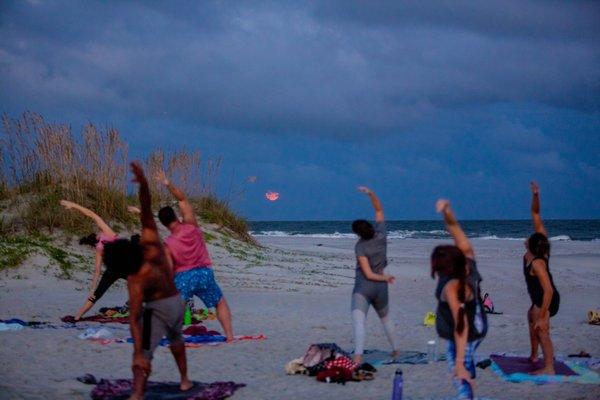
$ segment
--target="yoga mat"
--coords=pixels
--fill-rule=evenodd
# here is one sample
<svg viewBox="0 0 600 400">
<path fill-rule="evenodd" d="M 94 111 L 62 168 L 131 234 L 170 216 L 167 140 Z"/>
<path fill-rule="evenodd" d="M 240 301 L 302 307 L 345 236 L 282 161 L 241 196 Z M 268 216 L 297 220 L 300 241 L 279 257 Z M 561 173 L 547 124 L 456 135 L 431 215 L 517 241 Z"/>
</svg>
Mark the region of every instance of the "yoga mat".
<svg viewBox="0 0 600 400">
<path fill-rule="evenodd" d="M 491 355 L 490 357 L 492 361 L 496 363 L 503 373 L 508 375 L 516 373 L 524 373 L 529 374 L 543 367 L 543 360 L 539 359 L 537 363 L 532 364 L 527 357 L 506 356 L 498 355 Z M 556 375 L 572 376 L 577 374 L 563 362 L 555 360 L 554 365 Z"/>
<path fill-rule="evenodd" d="M 525 382 L 531 382 L 536 384 L 565 383 L 592 384 L 596 385 L 600 384 L 600 374 L 588 368 L 585 362 L 580 362 L 564 361 L 566 362 L 555 361 L 555 369 L 557 373 L 567 373 L 570 375 L 532 375 L 528 372 L 522 372 L 523 370 L 528 371 L 535 367 L 522 367 L 521 372 L 505 372 L 501 365 L 508 371 L 513 371 L 518 369 L 517 365 L 520 365 L 525 357 L 521 357 L 498 355 L 491 355 L 492 362 L 491 369 L 505 381 L 516 383 Z M 518 359 L 521 360 L 517 362 L 505 359 Z M 563 365 L 556 365 L 558 363 Z"/>
<path fill-rule="evenodd" d="M 365 350 L 363 354 L 363 361 L 374 366 L 397 364 L 427 364 L 428 362 L 427 354 L 419 351 L 401 351 L 397 357 L 392 357 L 391 352 L 389 352 L 378 350 Z M 445 354 L 438 354 L 438 358 L 437 361 L 445 361 Z"/>
<path fill-rule="evenodd" d="M 146 388 L 144 399 L 149 400 L 220 400 L 231 396 L 240 388 L 246 386 L 245 384 L 230 382 L 218 382 L 208 383 L 194 382 L 194 387 L 187 391 L 183 392 L 179 389 L 179 383 L 171 382 L 148 382 Z M 114 380 L 102 379 L 91 392 L 91 398 L 94 400 L 116 400 L 127 399 L 131 393 L 132 383 L 132 379 L 118 379 Z"/>
</svg>

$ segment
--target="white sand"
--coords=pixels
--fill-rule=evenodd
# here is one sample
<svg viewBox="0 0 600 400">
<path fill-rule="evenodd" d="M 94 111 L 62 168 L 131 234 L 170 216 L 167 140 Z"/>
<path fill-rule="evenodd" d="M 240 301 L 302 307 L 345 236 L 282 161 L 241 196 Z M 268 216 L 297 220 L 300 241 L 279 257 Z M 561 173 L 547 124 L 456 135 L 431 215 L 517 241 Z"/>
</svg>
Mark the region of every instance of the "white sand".
<svg viewBox="0 0 600 400">
<path fill-rule="evenodd" d="M 283 367 L 286 362 L 301 355 L 313 342 L 334 342 L 351 351 L 353 347 L 349 307 L 354 274 L 353 239 L 259 238 L 267 247 L 259 252 L 232 242 L 213 242 L 210 247 L 216 273 L 232 309 L 236 334 L 266 334 L 267 341 L 237 343 L 211 348 L 188 349 L 188 362 L 191 379 L 203 381 L 231 380 L 249 385 L 237 392 L 233 399 L 386 399 L 390 397 L 392 375 L 396 366 L 382 366 L 374 381 L 340 385 L 319 383 L 312 377 L 284 375 Z M 104 346 L 76 338 L 80 331 L 69 329 L 0 332 L 0 399 L 41 399 L 88 398 L 91 387 L 78 382 L 74 378 L 87 372 L 105 378 L 130 377 L 131 346 L 122 344 Z M 551 266 L 562 299 L 560 312 L 552 321 L 552 335 L 557 355 L 565 355 L 583 350 L 600 357 L 600 327 L 585 324 L 587 310 L 600 307 L 600 242 L 554 242 Z M 521 258 L 523 249 L 521 241 L 474 240 L 479 267 L 484 278 L 483 289 L 491 293 L 496 306 L 504 315 L 490 316 L 491 330 L 477 353 L 486 356 L 491 352 L 529 353 L 526 313 L 529 303 L 522 274 Z M 436 307 L 433 295 L 435 283 L 429 276 L 428 256 L 438 240 L 392 240 L 389 245 L 389 272 L 398 278 L 390 292 L 391 314 L 397 326 L 398 341 L 402 349 L 426 351 L 426 341 L 436 338 L 434 329 L 422 326 L 423 315 Z M 79 273 L 80 282 L 56 279 L 51 272 L 41 273 L 44 260 L 39 258 L 18 269 L 0 274 L 0 319 L 15 317 L 27 320 L 57 321 L 60 316 L 74 313 L 85 299 L 92 266 L 87 273 Z M 498 399 L 600 399 L 600 386 L 572 384 L 537 385 L 505 383 L 489 369 L 478 370 L 477 395 Z M 415 366 L 403 365 L 406 397 L 411 398 L 440 398 L 454 394 L 446 364 L 440 363 Z M 152 380 L 178 380 L 177 370 L 167 348 L 159 348 L 154 355 Z M 372 311 L 368 319 L 366 348 L 386 349 L 388 345 L 376 316 Z M 124 284 L 110 289 L 96 307 L 119 305 L 127 299 Z M 217 321 L 208 321 L 206 326 L 220 330 Z"/>
</svg>

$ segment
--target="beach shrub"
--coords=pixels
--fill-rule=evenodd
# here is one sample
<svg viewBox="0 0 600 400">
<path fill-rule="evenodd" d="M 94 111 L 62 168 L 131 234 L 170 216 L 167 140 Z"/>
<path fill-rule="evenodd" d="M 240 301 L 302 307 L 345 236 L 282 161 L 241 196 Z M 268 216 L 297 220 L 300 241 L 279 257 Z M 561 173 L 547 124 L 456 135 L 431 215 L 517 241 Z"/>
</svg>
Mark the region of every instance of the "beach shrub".
<svg viewBox="0 0 600 400">
<path fill-rule="evenodd" d="M 80 135 L 76 138 L 68 124 L 49 123 L 36 113 L 27 112 L 17 119 L 12 119 L 4 114 L 2 118 L 3 131 L 0 137 L 0 199 L 7 198 L 18 204 L 17 212 L 25 229 L 31 234 L 59 229 L 78 234 L 87 233 L 94 227 L 91 221 L 75 212 L 63 209 L 58 203 L 63 198 L 91 209 L 112 225 L 133 229 L 139 225 L 139 218 L 127 212 L 127 205 L 137 205 L 137 199 L 129 183 L 128 146 L 116 129 L 109 127 L 101 129 L 90 123 L 84 126 Z M 225 227 L 241 240 L 254 243 L 245 220 L 234 213 L 226 201 L 219 200 L 214 193 L 222 159 L 202 161 L 199 151 L 189 150 L 167 153 L 161 150 L 150 152 L 145 162 L 146 169 L 155 207 L 173 202 L 172 197 L 164 186 L 154 181 L 153 176 L 159 169 L 164 169 L 172 181 L 184 190 L 192 202 L 198 205 L 201 219 Z"/>
<path fill-rule="evenodd" d="M 50 264 L 56 265 L 60 269 L 59 277 L 67 279 L 72 278 L 72 273 L 74 268 L 85 261 L 85 257 L 65 250 L 53 244 L 49 238 L 42 236 L 4 235 L 0 235 L 0 270 L 17 267 L 35 253 L 47 256 Z"/>
</svg>

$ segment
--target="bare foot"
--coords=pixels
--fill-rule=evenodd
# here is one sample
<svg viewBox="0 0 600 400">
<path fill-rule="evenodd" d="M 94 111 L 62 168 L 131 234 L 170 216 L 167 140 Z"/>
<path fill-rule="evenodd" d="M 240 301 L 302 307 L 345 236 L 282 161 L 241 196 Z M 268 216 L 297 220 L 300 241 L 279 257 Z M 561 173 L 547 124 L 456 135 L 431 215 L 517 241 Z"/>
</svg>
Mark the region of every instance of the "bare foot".
<svg viewBox="0 0 600 400">
<path fill-rule="evenodd" d="M 529 357 L 529 361 L 534 364 L 538 362 L 538 358 L 537 355 L 532 355 Z"/>
<path fill-rule="evenodd" d="M 545 367 L 532 372 L 531 374 L 534 375 L 555 375 L 555 371 L 552 365 L 549 367 Z"/>
<path fill-rule="evenodd" d="M 362 365 L 362 355 L 356 354 L 352 357 L 355 363 L 360 365 L 361 363 Z"/>
<path fill-rule="evenodd" d="M 226 342 L 232 342 L 236 339 L 232 336 L 227 336 L 226 338 Z"/>
<path fill-rule="evenodd" d="M 180 385 L 180 390 L 182 391 L 186 391 L 190 389 L 195 385 L 186 377 L 187 378 L 182 379 Z"/>
</svg>

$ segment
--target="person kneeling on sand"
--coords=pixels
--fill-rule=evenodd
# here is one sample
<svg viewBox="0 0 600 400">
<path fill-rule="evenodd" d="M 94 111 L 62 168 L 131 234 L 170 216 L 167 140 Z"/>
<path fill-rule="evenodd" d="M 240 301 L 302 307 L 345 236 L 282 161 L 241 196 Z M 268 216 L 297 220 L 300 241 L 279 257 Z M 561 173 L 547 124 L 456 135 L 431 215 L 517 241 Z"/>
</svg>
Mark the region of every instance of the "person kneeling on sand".
<svg viewBox="0 0 600 400">
<path fill-rule="evenodd" d="M 554 353 L 553 346 L 550 336 L 550 318 L 558 312 L 560 301 L 560 296 L 554 284 L 553 278 L 549 268 L 550 244 L 540 214 L 539 188 L 536 183 L 531 182 L 532 199 L 531 210 L 535 233 L 531 235 L 525 243 L 526 252 L 523 258 L 523 270 L 528 291 L 532 304 L 527 313 L 531 348 L 530 362 L 537 363 L 538 348 L 541 343 L 544 357 L 544 366 L 533 374 L 555 374 L 554 365 Z"/>
<path fill-rule="evenodd" d="M 193 295 L 199 296 L 207 308 L 216 307 L 217 318 L 224 330 L 227 341 L 233 340 L 233 335 L 230 310 L 221 290 L 215 279 L 211 266 L 212 262 L 209 256 L 202 231 L 198 223 L 192 206 L 182 191 L 170 182 L 163 171 L 159 171 L 156 176 L 157 180 L 165 185 L 177 200 L 182 214 L 182 222 L 178 219 L 172 207 L 168 206 L 161 208 L 158 215 L 160 222 L 172 232 L 165 240 L 165 244 L 168 258 L 171 263 L 175 273 L 175 285 L 186 302 L 193 301 Z"/>
<path fill-rule="evenodd" d="M 173 273 L 161 242 L 151 209 L 151 201 L 149 187 L 141 166 L 137 163 L 131 163 L 131 169 L 139 186 L 139 197 L 141 209 L 141 219 L 142 227 L 140 243 L 122 238 L 104 245 L 104 261 L 109 271 L 120 271 L 126 275 L 129 294 L 130 316 L 130 327 L 134 345 L 132 369 L 133 373 L 133 393 L 130 399 L 143 399 L 146 383 L 151 372 L 151 361 L 153 353 L 164 335 L 170 340 L 170 348 L 181 375 L 180 388 L 185 391 L 194 386 L 187 376 L 187 366 L 184 342 L 182 332 L 185 304 L 173 283 Z"/>
</svg>

